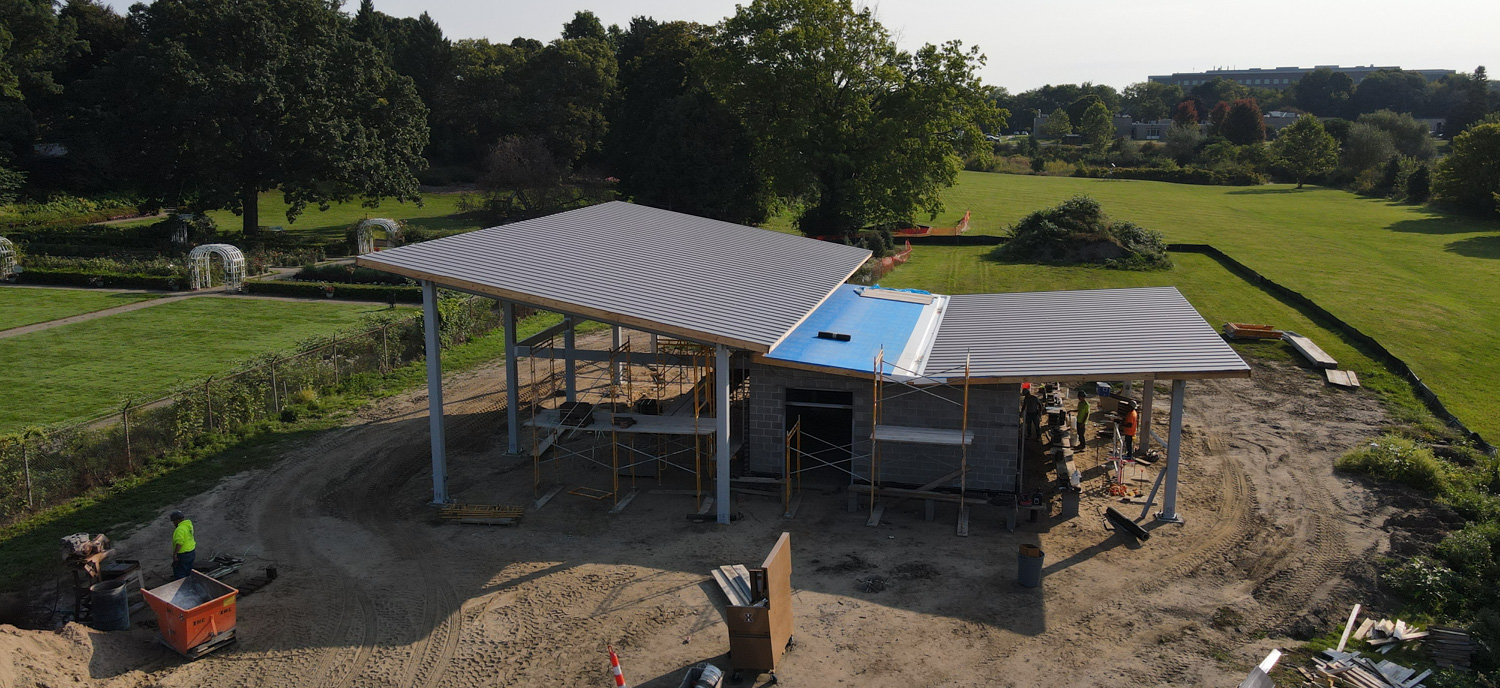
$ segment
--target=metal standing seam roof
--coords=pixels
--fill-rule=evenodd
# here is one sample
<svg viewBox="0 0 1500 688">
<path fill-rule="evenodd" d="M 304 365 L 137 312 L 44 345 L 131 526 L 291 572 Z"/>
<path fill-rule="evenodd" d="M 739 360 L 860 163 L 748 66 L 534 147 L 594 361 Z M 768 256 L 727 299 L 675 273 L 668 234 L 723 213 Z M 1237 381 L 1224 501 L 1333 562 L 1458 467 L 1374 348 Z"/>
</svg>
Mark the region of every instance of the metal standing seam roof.
<svg viewBox="0 0 1500 688">
<path fill-rule="evenodd" d="M 922 374 L 940 377 L 961 376 L 968 353 L 973 377 L 1007 381 L 1083 379 L 1128 379 L 1148 375 L 1163 379 L 1223 377 L 1250 377 L 1250 368 L 1174 287 L 1018 293 L 953 295 Z"/>
<path fill-rule="evenodd" d="M 617 201 L 359 256 L 357 265 L 575 315 L 764 353 L 773 348 L 871 256 L 864 249 Z"/>
</svg>

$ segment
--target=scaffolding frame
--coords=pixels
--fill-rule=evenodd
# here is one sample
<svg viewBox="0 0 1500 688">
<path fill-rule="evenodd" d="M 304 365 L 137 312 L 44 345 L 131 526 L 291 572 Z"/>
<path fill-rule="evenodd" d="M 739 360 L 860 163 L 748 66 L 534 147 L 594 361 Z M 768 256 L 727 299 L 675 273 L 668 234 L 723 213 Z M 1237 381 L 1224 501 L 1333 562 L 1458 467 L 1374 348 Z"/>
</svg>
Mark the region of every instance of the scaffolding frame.
<svg viewBox="0 0 1500 688">
<path fill-rule="evenodd" d="M 638 487 L 637 467 L 654 464 L 658 486 L 669 468 L 693 474 L 696 508 L 703 508 L 704 453 L 710 453 L 716 430 L 711 421 L 715 418 L 713 358 L 714 348 L 686 340 L 657 338 L 654 364 L 636 364 L 629 339 L 609 348 L 606 361 L 585 362 L 575 367 L 575 385 L 576 398 L 588 396 L 601 400 L 591 411 L 592 421 L 584 427 L 569 427 L 550 417 L 557 410 L 540 408 L 540 400 L 557 397 L 555 335 L 533 349 L 529 357 L 535 371 L 537 349 L 546 349 L 549 373 L 545 378 L 532 374 L 533 385 L 544 379 L 551 387 L 550 394 L 534 388 L 531 418 L 534 495 L 541 496 L 543 465 L 554 464 L 554 481 L 562 483 L 561 464 L 570 457 L 611 470 L 611 491 L 586 488 L 594 498 L 612 497 L 617 508 L 631 496 L 621 497 L 620 473 L 627 470 L 632 492 Z M 637 367 L 646 367 L 647 388 L 654 394 L 635 397 Z M 563 441 L 580 434 L 590 435 L 587 447 L 565 447 Z M 641 400 L 653 400 L 657 414 L 635 413 L 635 405 Z M 651 435 L 655 441 L 655 452 L 637 446 L 635 435 Z M 649 423 L 650 418 L 689 418 L 691 423 Z M 597 455 L 607 434 L 610 460 L 606 461 Z M 687 447 L 671 446 L 678 437 L 691 438 Z M 714 462 L 708 460 L 707 477 L 713 478 Z M 551 430 L 551 438 L 542 438 L 542 430 Z M 692 454 L 691 467 L 684 456 Z M 629 429 L 637 424 L 644 426 L 639 430 Z M 550 449 L 552 457 L 543 458 Z"/>
<path fill-rule="evenodd" d="M 881 442 L 959 446 L 958 481 L 959 533 L 966 536 L 968 452 L 975 437 L 969 427 L 969 407 L 971 376 L 971 356 L 966 352 L 964 367 L 928 373 L 910 370 L 884 359 L 884 347 L 875 355 L 872 378 L 872 398 L 869 501 L 870 523 L 878 523 L 877 507 L 880 479 Z M 951 428 L 930 428 L 882 424 L 882 416 L 889 402 L 912 394 L 923 394 L 959 408 L 960 427 L 955 431 Z M 953 389 L 960 399 L 954 400 L 937 393 L 937 389 Z M 923 487 L 934 488 L 953 478 L 947 478 Z M 888 395 L 887 388 L 893 384 L 898 392 Z M 930 489 L 919 489 L 908 492 L 926 492 Z"/>
</svg>

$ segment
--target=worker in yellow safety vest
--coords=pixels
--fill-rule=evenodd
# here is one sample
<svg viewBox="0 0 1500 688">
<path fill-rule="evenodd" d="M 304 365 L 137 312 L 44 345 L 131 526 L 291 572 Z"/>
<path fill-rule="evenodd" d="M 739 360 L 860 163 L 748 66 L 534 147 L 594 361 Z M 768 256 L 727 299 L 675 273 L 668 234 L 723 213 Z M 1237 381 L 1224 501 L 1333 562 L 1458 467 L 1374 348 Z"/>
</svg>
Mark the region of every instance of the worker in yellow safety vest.
<svg viewBox="0 0 1500 688">
<path fill-rule="evenodd" d="M 1080 393 L 1076 416 L 1076 425 L 1078 437 L 1080 442 L 1087 442 L 1086 428 L 1088 419 L 1091 412 L 1091 408 L 1089 403 L 1084 395 Z"/>
<path fill-rule="evenodd" d="M 192 573 L 195 556 L 196 544 L 193 523 L 180 511 L 173 511 L 169 517 L 174 525 L 172 540 L 173 563 L 172 568 L 172 580 L 184 579 Z"/>
</svg>

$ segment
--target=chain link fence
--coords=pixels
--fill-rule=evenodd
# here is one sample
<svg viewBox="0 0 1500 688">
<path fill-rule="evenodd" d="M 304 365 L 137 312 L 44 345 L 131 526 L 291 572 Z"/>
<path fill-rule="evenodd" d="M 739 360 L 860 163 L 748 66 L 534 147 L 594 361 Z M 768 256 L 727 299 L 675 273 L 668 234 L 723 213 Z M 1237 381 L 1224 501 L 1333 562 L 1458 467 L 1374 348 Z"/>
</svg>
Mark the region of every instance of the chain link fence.
<svg viewBox="0 0 1500 688">
<path fill-rule="evenodd" d="M 59 428 L 33 428 L 0 438 L 0 527 L 27 515 L 54 506 L 138 472 L 162 456 L 187 449 L 211 435 L 231 433 L 268 420 L 294 421 L 317 406 L 319 396 L 335 392 L 354 393 L 373 390 L 388 371 L 423 358 L 423 318 L 418 315 L 386 319 L 372 328 L 305 344 L 293 353 L 271 354 L 252 359 L 234 371 L 185 385 L 171 395 L 149 401 L 127 402 L 110 415 Z M 439 305 L 442 347 L 449 348 L 501 326 L 501 314 L 494 300 L 476 297 L 443 298 Z M 518 309 L 517 318 L 531 315 L 526 309 Z"/>
</svg>

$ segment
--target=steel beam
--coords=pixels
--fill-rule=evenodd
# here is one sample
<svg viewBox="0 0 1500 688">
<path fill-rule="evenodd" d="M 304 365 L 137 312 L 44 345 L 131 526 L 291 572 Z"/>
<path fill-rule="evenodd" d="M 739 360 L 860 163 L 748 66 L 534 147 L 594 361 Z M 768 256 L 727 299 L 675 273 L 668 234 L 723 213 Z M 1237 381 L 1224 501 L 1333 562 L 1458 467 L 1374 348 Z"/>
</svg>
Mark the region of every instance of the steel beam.
<svg viewBox="0 0 1500 688">
<path fill-rule="evenodd" d="M 520 449 L 519 438 L 520 429 L 519 414 L 519 369 L 517 352 L 515 307 L 512 302 L 503 301 L 503 318 L 505 353 L 508 447 L 508 454 L 518 454 Z"/>
<path fill-rule="evenodd" d="M 433 481 L 433 504 L 445 504 L 449 502 L 446 486 L 446 461 L 445 446 L 440 331 L 436 286 L 432 281 L 422 281 L 423 307 L 429 407 L 429 419 Z"/>
<path fill-rule="evenodd" d="M 717 522 L 723 524 L 730 524 L 730 466 L 731 454 L 730 421 L 730 386 L 731 376 L 729 351 L 724 345 L 720 344 L 715 346 L 716 354 L 716 367 L 715 382 L 716 402 L 715 407 L 717 447 L 716 488 Z"/>
<path fill-rule="evenodd" d="M 1157 516 L 1158 520 L 1177 523 L 1184 522 L 1176 508 L 1179 468 L 1179 459 L 1182 429 L 1182 421 L 1186 381 L 1178 379 L 1173 381 L 1169 431 L 1167 453 L 1167 460 L 1163 509 Z"/>
<path fill-rule="evenodd" d="M 646 353 L 633 353 L 628 357 L 616 356 L 615 361 L 622 363 L 627 362 L 632 365 L 686 365 L 692 363 L 691 357 L 685 357 L 672 354 L 662 354 L 654 355 Z M 608 362 L 611 358 L 610 352 L 590 349 L 575 349 L 573 355 L 574 361 L 603 362 Z M 531 357 L 548 358 L 554 350 L 546 347 L 535 347 L 517 346 L 517 357 Z"/>
</svg>

